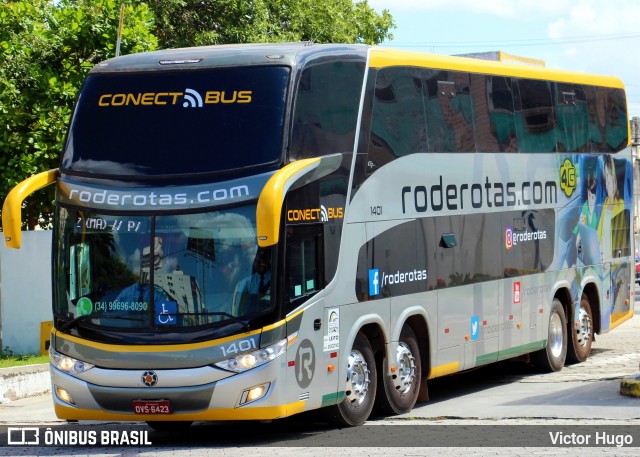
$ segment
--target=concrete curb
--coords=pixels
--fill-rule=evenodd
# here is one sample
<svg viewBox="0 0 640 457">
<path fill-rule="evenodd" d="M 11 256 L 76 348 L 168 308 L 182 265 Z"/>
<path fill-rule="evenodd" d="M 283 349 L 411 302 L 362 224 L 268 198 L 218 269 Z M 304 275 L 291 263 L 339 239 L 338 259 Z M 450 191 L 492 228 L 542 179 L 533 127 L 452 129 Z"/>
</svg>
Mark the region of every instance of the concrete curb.
<svg viewBox="0 0 640 457">
<path fill-rule="evenodd" d="M 28 397 L 48 393 L 51 389 L 51 383 L 49 369 L 49 364 L 37 364 L 6 368 L 0 368 L 0 404 Z"/>
<path fill-rule="evenodd" d="M 634 377 L 622 378 L 620 385 L 620 394 L 631 397 L 640 398 L 640 373 Z"/>
</svg>

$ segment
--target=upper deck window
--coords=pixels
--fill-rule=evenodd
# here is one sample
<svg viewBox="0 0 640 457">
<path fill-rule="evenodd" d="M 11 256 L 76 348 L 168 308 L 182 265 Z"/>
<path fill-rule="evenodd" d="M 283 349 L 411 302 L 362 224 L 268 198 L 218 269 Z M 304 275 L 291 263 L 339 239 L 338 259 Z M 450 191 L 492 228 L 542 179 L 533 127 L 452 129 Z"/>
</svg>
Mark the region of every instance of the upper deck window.
<svg viewBox="0 0 640 457">
<path fill-rule="evenodd" d="M 327 155 L 352 151 L 353 147 L 364 74 L 364 64 L 360 62 L 342 61 L 333 61 L 309 66 L 303 70 L 297 85 L 290 151 L 291 158 L 297 159 Z"/>
<path fill-rule="evenodd" d="M 83 87 L 72 122 L 62 164 L 63 170 L 117 177 L 136 177 L 174 175 L 217 172 L 276 162 L 280 157 L 286 93 L 290 70 L 286 67 L 240 67 L 195 71 L 96 74 L 88 77 Z"/>
</svg>

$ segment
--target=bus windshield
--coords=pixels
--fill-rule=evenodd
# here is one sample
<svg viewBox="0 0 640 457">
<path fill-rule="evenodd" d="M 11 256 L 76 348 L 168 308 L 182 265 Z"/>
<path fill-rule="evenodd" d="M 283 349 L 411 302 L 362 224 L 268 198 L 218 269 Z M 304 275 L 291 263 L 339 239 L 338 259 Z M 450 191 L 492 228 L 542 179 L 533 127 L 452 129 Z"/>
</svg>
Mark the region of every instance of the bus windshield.
<svg viewBox="0 0 640 457">
<path fill-rule="evenodd" d="M 286 94 L 290 68 L 274 67 L 244 67 L 183 72 L 128 73 L 99 73 L 89 76 L 86 80 L 73 117 L 62 161 L 62 169 L 68 172 L 88 173 L 110 177 L 135 177 L 136 181 L 145 177 L 217 172 L 276 162 L 280 157 Z"/>
<path fill-rule="evenodd" d="M 56 250 L 56 288 L 54 312 L 68 323 L 77 320 L 99 326 L 133 329 L 161 330 L 245 321 L 271 311 L 273 307 L 271 288 L 271 249 L 258 249 L 255 231 L 255 205 L 192 215 L 131 216 L 97 214 L 62 208 L 58 209 L 58 236 Z"/>
</svg>

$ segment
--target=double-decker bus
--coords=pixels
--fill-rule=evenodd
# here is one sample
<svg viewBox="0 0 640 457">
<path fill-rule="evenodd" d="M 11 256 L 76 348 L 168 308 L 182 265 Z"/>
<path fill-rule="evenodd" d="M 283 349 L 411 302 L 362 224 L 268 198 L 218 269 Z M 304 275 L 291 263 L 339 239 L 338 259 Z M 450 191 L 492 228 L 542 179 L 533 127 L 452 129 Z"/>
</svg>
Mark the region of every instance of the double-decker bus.
<svg viewBox="0 0 640 457">
<path fill-rule="evenodd" d="M 59 168 L 25 180 L 7 196 L 2 217 L 7 245 L 20 246 L 20 205 L 28 193 L 55 182 L 56 194 L 53 252 L 53 327 L 50 352 L 53 400 L 58 417 L 69 420 L 140 420 L 160 429 L 208 420 L 276 419 L 315 409 L 340 424 L 355 425 L 365 422 L 374 407 L 388 414 L 406 413 L 427 396 L 428 380 L 526 354 L 540 369 L 553 371 L 588 358 L 595 333 L 605 333 L 632 316 L 632 171 L 627 110 L 623 86 L 619 79 L 458 57 L 440 56 L 357 45 L 298 44 L 216 46 L 144 53 L 107 60 L 90 71 L 77 100 Z"/>
</svg>

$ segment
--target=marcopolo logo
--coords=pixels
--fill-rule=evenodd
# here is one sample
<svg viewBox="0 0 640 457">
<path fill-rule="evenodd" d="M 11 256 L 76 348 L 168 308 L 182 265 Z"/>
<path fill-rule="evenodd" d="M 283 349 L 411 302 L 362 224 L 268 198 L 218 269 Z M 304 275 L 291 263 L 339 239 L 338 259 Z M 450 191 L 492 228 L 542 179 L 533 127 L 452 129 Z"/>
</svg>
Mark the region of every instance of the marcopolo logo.
<svg viewBox="0 0 640 457">
<path fill-rule="evenodd" d="M 519 231 L 515 231 L 512 226 L 508 226 L 505 230 L 505 245 L 507 250 L 509 250 L 520 243 L 534 241 L 543 240 L 547 238 L 547 234 L 546 230 L 537 230 L 531 231 L 527 230 Z"/>
</svg>

